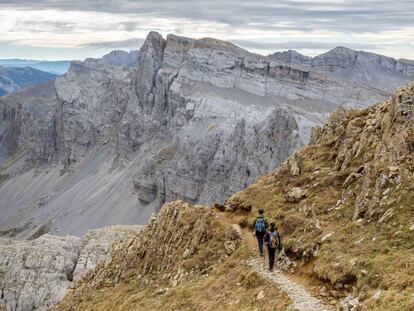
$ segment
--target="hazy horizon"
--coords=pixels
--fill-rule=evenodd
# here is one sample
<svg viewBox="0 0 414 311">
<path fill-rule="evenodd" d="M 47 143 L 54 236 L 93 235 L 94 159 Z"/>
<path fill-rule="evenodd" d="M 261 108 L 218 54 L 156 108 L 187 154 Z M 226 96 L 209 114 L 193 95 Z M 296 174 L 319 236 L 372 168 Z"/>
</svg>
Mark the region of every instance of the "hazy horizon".
<svg viewBox="0 0 414 311">
<path fill-rule="evenodd" d="M 27 0 L 0 0 L 0 59 L 11 58 L 50 60 L 62 60 L 83 59 L 89 57 L 100 57 L 113 49 L 134 50 L 139 48 L 149 31 L 154 30 L 165 36 L 170 33 L 193 38 L 211 37 L 232 42 L 250 51 L 264 55 L 277 51 L 293 49 L 305 55 L 314 56 L 341 45 L 357 50 L 364 50 L 396 58 L 414 59 L 414 2 L 409 0 L 386 1 L 326 0 L 282 0 L 277 2 L 266 0 L 252 2 L 246 1 L 223 0 L 219 2 L 202 0 L 194 1 L 183 0 L 139 1 L 126 0 L 102 1 L 83 1 L 41 0 L 34 3 Z"/>
</svg>

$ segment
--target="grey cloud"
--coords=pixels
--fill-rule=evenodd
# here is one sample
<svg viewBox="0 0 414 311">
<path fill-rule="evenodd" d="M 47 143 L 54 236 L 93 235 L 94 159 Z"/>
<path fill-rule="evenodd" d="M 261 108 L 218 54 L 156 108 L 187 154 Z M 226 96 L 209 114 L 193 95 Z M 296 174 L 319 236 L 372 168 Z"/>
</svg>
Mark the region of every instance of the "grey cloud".
<svg viewBox="0 0 414 311">
<path fill-rule="evenodd" d="M 43 21 L 32 20 L 28 21 L 17 21 L 14 26 L 14 31 L 20 31 L 22 30 L 32 32 L 44 32 L 65 33 L 73 33 L 76 29 L 76 23 L 57 22 L 53 22 Z"/>
<path fill-rule="evenodd" d="M 219 22 L 232 27 L 238 27 L 277 30 L 291 29 L 305 31 L 310 31 L 318 29 L 335 30 L 345 32 L 374 32 L 406 26 L 414 26 L 414 0 L 397 0 L 393 1 L 383 0 L 349 0 L 341 2 L 327 0 L 323 1 L 312 0 L 308 1 L 278 0 L 259 0 L 255 1 L 239 0 L 208 1 L 204 0 L 161 0 L 157 1 L 131 0 L 94 0 L 88 1 L 74 0 L 70 1 L 58 0 L 39 0 L 35 2 L 28 0 L 0 0 L 0 6 L 43 9 L 52 8 L 67 10 L 93 11 L 108 12 L 122 14 L 168 18 L 174 17 Z M 133 30 L 134 23 L 124 24 L 125 30 Z"/>
</svg>

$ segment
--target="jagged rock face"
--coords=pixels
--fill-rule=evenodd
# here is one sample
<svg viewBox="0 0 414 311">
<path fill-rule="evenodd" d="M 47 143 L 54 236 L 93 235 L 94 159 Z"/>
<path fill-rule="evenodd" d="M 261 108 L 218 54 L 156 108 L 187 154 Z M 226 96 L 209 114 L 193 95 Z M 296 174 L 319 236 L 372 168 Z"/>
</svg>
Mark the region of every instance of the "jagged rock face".
<svg viewBox="0 0 414 311">
<path fill-rule="evenodd" d="M 35 309 L 42 310 L 46 309 L 45 301 L 52 304 L 63 298 L 66 289 L 71 279 L 82 244 L 79 238 L 58 238 L 46 235 L 33 241 L 22 241 L 0 240 L 1 246 L 0 267 L 3 272 L 1 279 L 1 285 L 5 303 L 8 310 L 31 310 Z"/>
<path fill-rule="evenodd" d="M 339 105 L 363 106 L 384 99 L 384 92 L 314 71 L 300 69 L 250 53 L 229 43 L 211 39 L 196 40 L 170 35 L 166 40 L 156 33 L 150 33 L 139 53 L 138 67 L 107 65 L 104 61 L 88 60 L 84 62 L 74 62 L 66 75 L 57 79 L 49 91 L 50 101 L 33 95 L 31 100 L 26 100 L 23 93 L 3 98 L 0 102 L 4 121 L 0 127 L 0 159 L 10 161 L 1 176 L 0 193 L 2 197 L 0 229 L 10 236 L 29 237 L 28 232 L 43 224 L 46 231 L 81 235 L 89 229 L 115 223 L 145 223 L 152 212 L 157 210 L 165 201 L 181 198 L 190 202 L 213 203 L 250 184 L 260 175 L 276 167 L 297 148 L 309 140 L 311 127 L 323 121 L 329 112 Z"/>
<path fill-rule="evenodd" d="M 61 300 L 73 280 L 77 280 L 87 271 L 95 267 L 101 259 L 105 259 L 109 248 L 115 243 L 130 235 L 136 235 L 140 228 L 139 226 L 117 226 L 88 232 L 83 239 L 69 236 L 63 237 L 44 235 L 32 241 L 0 240 L 0 287 L 2 299 L 8 311 L 32 310 L 46 310 L 48 306 L 52 305 Z"/>
<path fill-rule="evenodd" d="M 313 58 L 299 54 L 295 51 L 279 52 L 272 54 L 269 58 L 285 63 L 298 65 L 304 69 L 326 72 L 335 76 L 347 79 L 361 84 L 380 89 L 391 91 L 405 83 L 414 79 L 414 65 L 413 61 L 402 59 L 397 60 L 390 57 L 362 51 L 357 51 L 343 47 L 337 47 L 325 53 L 317 56 Z"/>
<path fill-rule="evenodd" d="M 227 43 L 211 39 L 194 40 L 170 35 L 165 42 L 159 34 L 151 33 L 141 50 L 136 86 L 139 100 L 139 107 L 151 122 L 152 150 L 156 145 L 158 150 L 155 156 L 142 164 L 142 170 L 133 183 L 141 199 L 146 202 L 157 199 L 161 201 L 177 198 L 182 198 L 191 202 L 207 203 L 222 199 L 233 192 L 249 184 L 262 173 L 276 166 L 292 151 L 307 140 L 311 126 L 323 118 L 323 113 L 329 110 L 337 99 L 337 87 L 342 88 L 345 94 L 342 103 L 362 105 L 370 95 L 376 98 L 382 97 L 369 90 L 362 90 L 359 97 L 347 93 L 351 85 L 341 85 L 335 80 L 325 78 L 316 73 L 291 69 L 272 62 Z M 142 128 L 143 122 L 133 122 L 128 119 L 135 114 L 132 109 L 126 115 L 125 137 L 121 137 L 121 145 L 148 146 L 142 141 L 148 129 Z M 304 98 L 309 102 L 319 102 L 313 107 L 303 108 Z M 296 113 L 289 113 L 283 108 L 288 104 Z M 153 127 L 163 128 L 159 138 Z M 132 133 L 140 133 L 135 138 Z"/>
<path fill-rule="evenodd" d="M 335 165 L 337 170 L 344 171 L 351 165 L 363 160 L 358 168 L 350 174 L 343 184 L 344 188 L 341 200 L 341 204 L 354 201 L 354 220 L 364 217 L 368 219 L 380 217 L 381 222 L 395 214 L 395 209 L 385 209 L 394 203 L 388 199 L 395 186 L 399 187 L 402 178 L 408 178 L 414 169 L 414 85 L 410 84 L 396 92 L 390 100 L 382 104 L 370 107 L 359 116 L 349 110 L 340 110 L 331 116 L 323 130 L 315 138 L 313 142 L 323 144 L 332 144 L 336 152 Z"/>
<path fill-rule="evenodd" d="M 63 160 L 66 167 L 65 168 L 69 169 L 72 163 L 79 162 L 80 158 L 84 157 L 91 149 L 99 144 L 105 144 L 113 137 L 115 128 L 120 125 L 131 95 L 131 73 L 127 68 L 117 67 L 95 66 L 87 62 L 85 63 L 72 63 L 69 73 L 63 78 L 56 79 L 56 91 L 60 105 L 59 110 L 61 121 L 62 132 L 60 136 L 61 144 L 64 149 Z"/>
<path fill-rule="evenodd" d="M 4 165 L 5 161 L 10 159 L 17 154 L 19 150 L 23 150 L 27 156 L 27 165 L 36 167 L 46 163 L 51 163 L 56 159 L 59 146 L 56 140 L 58 134 L 56 109 L 57 107 L 57 99 L 55 93 L 54 82 L 50 81 L 24 90 L 20 92 L 0 98 L 0 165 Z"/>
</svg>

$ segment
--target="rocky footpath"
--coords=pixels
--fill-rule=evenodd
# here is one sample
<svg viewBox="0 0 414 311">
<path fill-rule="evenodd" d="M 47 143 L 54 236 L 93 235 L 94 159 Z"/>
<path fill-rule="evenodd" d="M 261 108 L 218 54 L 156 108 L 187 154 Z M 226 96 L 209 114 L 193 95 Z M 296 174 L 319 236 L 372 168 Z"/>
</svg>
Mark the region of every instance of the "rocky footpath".
<svg viewBox="0 0 414 311">
<path fill-rule="evenodd" d="M 327 311 L 332 308 L 326 306 L 320 301 L 307 292 L 305 288 L 302 286 L 289 280 L 281 271 L 270 272 L 265 266 L 262 260 L 252 259 L 247 263 L 253 270 L 257 271 L 264 277 L 269 279 L 273 282 L 277 284 L 283 291 L 287 292 L 289 296 L 293 300 L 292 307 L 290 307 L 294 310 L 303 311 Z"/>
<path fill-rule="evenodd" d="M 55 83 L 26 90 L 0 99 L 0 166 L 0 197 L 0 230 L 7 236 L 29 237 L 40 227 L 51 233 L 83 235 L 88 229 L 113 224 L 145 223 L 153 212 L 159 209 L 164 202 L 178 198 L 194 203 L 210 203 L 223 200 L 234 192 L 251 184 L 258 176 L 275 168 L 295 150 L 309 140 L 311 127 L 323 123 L 328 113 L 339 106 L 364 106 L 384 99 L 387 92 L 311 70 L 302 69 L 251 53 L 230 43 L 212 39 L 198 40 L 170 35 L 166 39 L 151 31 L 139 53 L 114 52 L 100 59 L 89 59 L 83 62 L 74 62 L 66 75 L 58 78 Z"/>
<path fill-rule="evenodd" d="M 67 289 L 71 286 L 72 281 L 78 279 L 87 271 L 93 268 L 102 260 L 106 258 L 108 250 L 113 243 L 118 243 L 128 236 L 135 235 L 140 230 L 140 226 L 116 226 L 90 231 L 82 238 L 68 236 L 60 237 L 49 235 L 44 235 L 31 241 L 21 241 L 0 239 L 0 277 L 1 303 L 5 305 L 5 310 L 11 311 L 28 310 L 46 310 L 48 306 L 55 304 L 63 298 Z"/>
</svg>

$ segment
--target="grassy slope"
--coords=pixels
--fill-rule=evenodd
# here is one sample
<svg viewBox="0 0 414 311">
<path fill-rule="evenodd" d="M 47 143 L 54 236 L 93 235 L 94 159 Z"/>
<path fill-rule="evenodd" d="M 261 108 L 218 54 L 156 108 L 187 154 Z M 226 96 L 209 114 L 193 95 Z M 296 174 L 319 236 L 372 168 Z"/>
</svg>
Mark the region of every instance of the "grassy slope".
<svg viewBox="0 0 414 311">
<path fill-rule="evenodd" d="M 258 208 L 264 208 L 268 216 L 277 223 L 283 236 L 286 253 L 300 262 L 298 271 L 319 281 L 324 281 L 327 288 L 332 289 L 333 296 L 357 295 L 367 309 L 374 310 L 414 310 L 414 231 L 409 229 L 414 223 L 414 177 L 412 163 L 413 153 L 408 141 L 413 129 L 412 115 L 404 115 L 403 122 L 397 114 L 388 124 L 383 121 L 381 127 L 370 132 L 368 116 L 374 115 L 386 120 L 385 114 L 403 111 L 400 103 L 410 104 L 413 111 L 414 84 L 406 90 L 402 99 L 397 95 L 388 103 L 360 111 L 347 111 L 348 121 L 329 139 L 323 138 L 297 152 L 296 158 L 302 159 L 302 171 L 300 175 L 292 176 L 290 163 L 293 163 L 294 155 L 276 171 L 261 178 L 254 184 L 229 198 L 226 203 L 229 208 L 239 213 L 252 210 L 248 216 L 254 215 Z M 343 141 L 349 139 L 350 148 L 356 151 L 355 145 L 363 140 L 365 134 L 368 138 L 367 148 L 360 154 L 356 153 L 349 164 L 338 170 L 338 159 Z M 296 203 L 289 203 L 285 198 L 286 192 L 294 187 L 300 187 L 308 192 L 306 198 Z M 344 187 L 344 182 L 351 173 L 358 171 L 362 164 L 368 165 L 370 170 L 348 187 Z M 355 218 L 355 205 L 368 207 Z M 360 195 L 364 190 L 364 181 L 368 186 L 365 198 Z M 372 297 L 377 291 L 382 291 L 377 300 Z M 384 175 L 386 181 L 383 185 L 379 182 Z M 350 139 L 352 132 L 356 133 L 354 139 Z M 325 237 L 333 232 L 329 238 Z"/>
<path fill-rule="evenodd" d="M 279 291 L 277 287 L 248 268 L 246 260 L 252 256 L 252 251 L 243 240 L 232 256 L 226 255 L 223 245 L 229 224 L 224 224 L 216 218 L 215 214 L 199 208 L 190 208 L 180 213 L 179 222 L 175 223 L 175 212 L 165 212 L 172 206 L 180 206 L 180 202 L 173 202 L 162 209 L 157 221 L 151 224 L 142 238 L 132 241 L 125 241 L 126 248 L 122 245 L 116 247 L 117 251 L 108 265 L 104 264 L 87 274 L 64 299 L 54 310 L 203 310 L 286 310 L 290 302 L 288 297 Z M 185 237 L 188 233 L 191 245 L 191 235 L 198 235 L 197 227 L 203 227 L 209 225 L 201 236 L 209 237 L 201 243 L 195 254 L 184 259 L 181 255 L 186 247 Z M 154 241 L 163 240 L 162 236 L 172 236 L 165 249 L 159 248 L 160 252 L 164 253 L 163 259 L 154 250 Z M 172 281 L 179 270 L 187 272 L 176 286 L 172 285 Z M 259 301 L 255 298 L 262 289 L 266 297 Z M 156 293 L 159 288 L 169 289 L 163 294 Z M 187 223 L 190 232 L 185 229 Z M 207 214 L 207 218 L 201 220 Z M 152 235 L 152 241 L 148 239 Z"/>
<path fill-rule="evenodd" d="M 343 296 L 352 292 L 354 286 L 362 300 L 367 298 L 366 305 L 369 309 L 384 310 L 406 310 L 403 308 L 413 307 L 414 281 L 414 232 L 408 230 L 413 220 L 413 212 L 414 192 L 407 187 L 393 195 L 401 197 L 398 206 L 398 214 L 385 223 L 369 222 L 351 222 L 353 211 L 352 206 L 344 206 L 336 210 L 336 203 L 341 197 L 336 185 L 341 185 L 344 180 L 343 174 L 330 175 L 331 170 L 323 159 L 328 157 L 327 149 L 314 146 L 300 151 L 301 155 L 308 158 L 304 161 L 304 173 L 298 178 L 290 177 L 286 166 L 282 168 L 276 173 L 265 176 L 245 190 L 234 195 L 230 200 L 252 208 L 251 216 L 255 214 L 258 208 L 264 208 L 268 217 L 278 225 L 282 234 L 286 253 L 301 262 L 298 271 L 317 279 L 316 285 L 320 280 L 325 281 L 327 287 L 340 289 L 337 294 Z M 299 203 L 287 203 L 282 188 L 300 186 L 308 188 L 308 197 Z M 377 301 L 370 298 L 380 289 L 388 292 Z M 335 233 L 322 244 L 322 238 L 332 232 Z M 320 173 L 314 175 L 315 163 L 318 163 Z M 311 256 L 312 249 L 317 251 L 317 257 Z M 286 181 L 281 188 L 281 181 L 284 177 Z"/>
<path fill-rule="evenodd" d="M 158 287 L 151 285 L 142 286 L 136 283 L 123 282 L 113 288 L 107 287 L 94 291 L 83 297 L 82 301 L 69 301 L 61 305 L 57 310 L 83 310 L 87 311 L 112 310 L 227 310 L 287 310 L 290 301 L 275 285 L 264 279 L 255 272 L 250 272 L 244 263 L 246 258 L 246 248 L 241 247 L 234 255 L 212 271 L 210 275 L 183 282 L 175 288 L 169 288 L 167 293 L 160 295 L 156 293 L 157 289 L 168 285 L 161 282 Z M 265 299 L 259 301 L 255 298 L 262 289 L 265 294 Z"/>
</svg>

